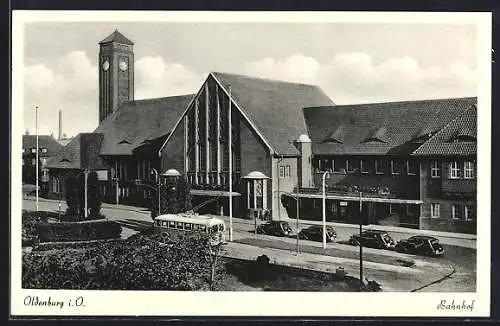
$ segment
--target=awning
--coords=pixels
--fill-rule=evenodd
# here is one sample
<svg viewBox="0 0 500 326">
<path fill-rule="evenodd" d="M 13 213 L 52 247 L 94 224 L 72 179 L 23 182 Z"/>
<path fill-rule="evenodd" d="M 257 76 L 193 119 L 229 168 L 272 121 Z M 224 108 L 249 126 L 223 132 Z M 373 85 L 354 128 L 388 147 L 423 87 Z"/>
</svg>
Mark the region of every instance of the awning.
<svg viewBox="0 0 500 326">
<path fill-rule="evenodd" d="M 405 199 L 376 197 L 362 196 L 361 199 L 362 202 L 390 203 L 397 204 L 413 204 L 417 205 L 424 204 L 422 200 Z M 344 201 L 352 201 L 359 202 L 361 197 L 357 196 L 347 196 L 331 194 L 326 194 L 325 197 L 327 199 L 332 199 Z M 298 196 L 301 198 L 317 198 L 321 199 L 323 198 L 322 194 L 313 194 L 299 193 Z M 284 193 L 291 197 L 296 197 L 297 195 L 296 193 Z"/>
<path fill-rule="evenodd" d="M 229 197 L 230 195 L 235 196 L 241 196 L 241 194 L 237 192 L 233 192 L 231 193 L 228 191 L 207 190 L 193 189 L 191 189 L 190 192 L 192 195 L 207 196 L 211 196 L 218 197 L 216 196 Z"/>
</svg>

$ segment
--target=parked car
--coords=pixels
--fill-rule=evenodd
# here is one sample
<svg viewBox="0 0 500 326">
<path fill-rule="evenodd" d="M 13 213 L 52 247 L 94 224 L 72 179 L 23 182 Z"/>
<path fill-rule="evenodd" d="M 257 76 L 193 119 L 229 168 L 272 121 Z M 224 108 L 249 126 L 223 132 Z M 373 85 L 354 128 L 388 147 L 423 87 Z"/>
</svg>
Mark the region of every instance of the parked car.
<svg viewBox="0 0 500 326">
<path fill-rule="evenodd" d="M 395 248 L 398 252 L 409 253 L 418 255 L 433 256 L 444 256 L 444 250 L 443 246 L 439 242 L 439 240 L 433 237 L 429 236 L 413 236 L 406 239 L 404 239 L 397 242 Z"/>
<path fill-rule="evenodd" d="M 257 233 L 278 236 L 287 236 L 291 234 L 292 233 L 292 229 L 290 226 L 288 222 L 280 221 L 271 221 L 261 224 L 257 227 Z"/>
<path fill-rule="evenodd" d="M 359 234 L 354 234 L 349 238 L 349 243 L 353 245 L 362 245 L 368 247 L 380 249 L 390 249 L 395 246 L 395 242 L 393 238 L 385 231 L 377 230 L 366 230 Z"/>
<path fill-rule="evenodd" d="M 319 241 L 323 241 L 323 226 L 321 225 L 313 225 L 303 229 L 299 232 L 299 239 Z M 337 234 L 333 227 L 327 225 L 326 230 L 326 241 L 328 242 L 332 242 L 336 239 L 337 235 Z"/>
</svg>

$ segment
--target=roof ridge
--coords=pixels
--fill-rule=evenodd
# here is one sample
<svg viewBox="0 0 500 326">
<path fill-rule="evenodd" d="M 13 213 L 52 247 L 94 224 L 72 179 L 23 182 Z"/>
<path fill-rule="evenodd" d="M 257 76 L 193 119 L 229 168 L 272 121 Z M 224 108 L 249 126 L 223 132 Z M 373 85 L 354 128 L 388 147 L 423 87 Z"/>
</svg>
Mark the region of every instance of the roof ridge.
<svg viewBox="0 0 500 326">
<path fill-rule="evenodd" d="M 317 84 L 306 83 L 289 81 L 270 78 L 266 78 L 248 75 L 233 73 L 224 72 L 218 71 L 211 71 L 211 74 L 217 74 L 226 75 L 245 78 L 250 79 L 265 81 L 295 85 L 300 85 L 313 87 L 317 87 L 321 89 Z"/>
<path fill-rule="evenodd" d="M 477 101 L 477 96 L 472 97 L 456 97 L 442 98 L 438 98 L 418 100 L 412 100 L 394 101 L 382 102 L 362 103 L 342 104 L 338 104 L 329 106 L 306 107 L 302 109 L 305 109 L 332 108 L 333 107 L 338 108 L 354 106 L 364 106 L 368 107 L 383 104 L 396 104 L 417 103 L 421 103 L 441 101 L 460 100 L 469 100 L 476 99 Z"/>
<path fill-rule="evenodd" d="M 441 134 L 448 128 L 456 121 L 465 115 L 465 113 L 469 111 L 474 105 L 469 105 L 464 111 L 451 120 L 438 131 L 428 139 L 418 146 L 410 155 L 418 154 L 417 153 L 421 147 L 437 137 L 437 136 Z"/>
<path fill-rule="evenodd" d="M 191 94 L 184 94 L 169 96 L 159 97 L 149 98 L 137 99 L 125 101 L 120 106 L 120 108 L 123 104 L 128 103 L 144 102 L 151 101 L 159 100 L 170 99 L 178 97 L 183 97 L 194 96 L 197 94 L 193 93 Z"/>
</svg>

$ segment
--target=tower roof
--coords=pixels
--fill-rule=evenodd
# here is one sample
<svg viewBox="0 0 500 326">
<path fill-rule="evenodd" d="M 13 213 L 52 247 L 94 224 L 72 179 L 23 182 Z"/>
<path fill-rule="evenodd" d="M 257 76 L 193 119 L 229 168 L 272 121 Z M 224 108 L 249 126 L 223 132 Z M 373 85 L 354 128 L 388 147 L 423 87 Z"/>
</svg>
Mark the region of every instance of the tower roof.
<svg viewBox="0 0 500 326">
<path fill-rule="evenodd" d="M 99 42 L 99 44 L 112 43 L 117 43 L 129 45 L 134 45 L 134 43 L 122 34 L 116 29 L 116 30 L 104 39 L 103 40 Z"/>
</svg>

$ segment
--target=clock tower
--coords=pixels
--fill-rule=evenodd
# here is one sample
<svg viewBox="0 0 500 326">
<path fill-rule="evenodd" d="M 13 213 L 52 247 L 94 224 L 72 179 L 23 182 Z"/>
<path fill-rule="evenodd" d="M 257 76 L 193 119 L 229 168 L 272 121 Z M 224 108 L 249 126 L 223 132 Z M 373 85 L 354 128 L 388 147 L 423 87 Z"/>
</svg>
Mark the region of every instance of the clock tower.
<svg viewBox="0 0 500 326">
<path fill-rule="evenodd" d="M 129 101 L 134 99 L 134 65 L 133 42 L 127 38 L 117 30 L 115 31 L 99 43 L 99 123 L 103 121 L 108 116 L 117 110 L 124 101 Z"/>
</svg>

